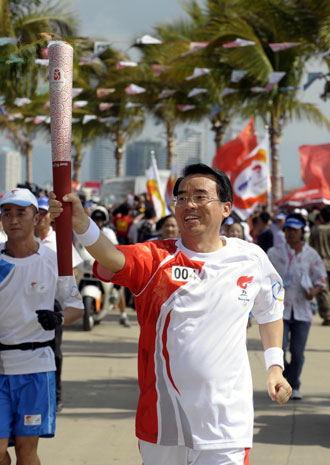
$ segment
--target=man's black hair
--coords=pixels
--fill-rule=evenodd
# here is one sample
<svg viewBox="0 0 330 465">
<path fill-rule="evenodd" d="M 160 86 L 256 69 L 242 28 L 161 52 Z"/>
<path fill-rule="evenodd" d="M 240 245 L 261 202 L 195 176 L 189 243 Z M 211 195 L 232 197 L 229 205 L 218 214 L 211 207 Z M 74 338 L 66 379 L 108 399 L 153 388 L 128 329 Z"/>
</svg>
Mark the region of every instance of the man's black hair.
<svg viewBox="0 0 330 465">
<path fill-rule="evenodd" d="M 320 212 L 321 217 L 325 223 L 329 223 L 330 221 L 330 205 L 323 207 Z"/>
<path fill-rule="evenodd" d="M 262 221 L 264 224 L 268 224 L 270 220 L 270 218 L 271 218 L 269 213 L 268 212 L 262 211 L 259 215 L 259 217 Z"/>
<path fill-rule="evenodd" d="M 198 174 L 205 175 L 211 175 L 215 180 L 217 184 L 217 195 L 221 202 L 233 202 L 233 193 L 231 184 L 229 179 L 227 175 L 222 171 L 201 163 L 186 165 L 183 171 L 183 176 L 178 178 L 174 186 L 173 191 L 174 196 L 176 196 L 179 190 L 179 187 L 183 179 L 190 175 Z"/>
<path fill-rule="evenodd" d="M 120 214 L 124 216 L 128 215 L 129 212 L 131 208 L 129 204 L 126 202 L 125 202 L 121 204 L 116 208 L 114 209 L 113 214 L 114 215 Z"/>
<path fill-rule="evenodd" d="M 171 214 L 168 215 L 159 219 L 156 224 L 156 231 L 160 231 L 164 224 L 167 220 L 167 219 L 171 218 L 175 218 L 175 215 Z"/>
<path fill-rule="evenodd" d="M 107 219 L 105 213 L 102 211 L 97 209 L 91 213 L 91 219 L 95 221 L 96 220 L 101 220 L 105 222 Z"/>
<path fill-rule="evenodd" d="M 144 214 L 144 218 L 147 219 L 151 219 L 155 216 L 155 212 L 153 207 L 152 206 L 151 204 L 150 206 L 146 207 Z"/>
</svg>

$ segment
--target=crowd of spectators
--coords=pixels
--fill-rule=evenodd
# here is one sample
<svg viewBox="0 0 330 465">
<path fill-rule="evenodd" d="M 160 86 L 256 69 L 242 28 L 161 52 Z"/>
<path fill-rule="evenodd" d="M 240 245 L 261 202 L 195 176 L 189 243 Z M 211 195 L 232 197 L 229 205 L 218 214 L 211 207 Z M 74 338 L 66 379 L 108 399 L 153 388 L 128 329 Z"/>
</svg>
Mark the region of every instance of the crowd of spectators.
<svg viewBox="0 0 330 465">
<path fill-rule="evenodd" d="M 291 362 L 287 358 L 286 369 L 294 390 L 293 398 L 301 399 L 299 377 L 302 369 L 304 358 L 303 354 L 312 317 L 318 311 L 324 326 L 330 326 L 330 297 L 329 290 L 330 268 L 330 206 L 308 209 L 302 208 L 275 210 L 270 213 L 265 206 L 259 208 L 244 222 L 233 212 L 222 224 L 220 235 L 239 238 L 259 245 L 268 255 L 282 278 L 286 292 L 285 304 L 287 313 L 284 317 L 284 350 L 291 353 Z M 81 197 L 86 212 L 110 238 L 113 243 L 123 245 L 152 240 L 179 237 L 179 232 L 174 213 L 161 218 L 157 218 L 148 194 L 142 193 L 138 195 L 128 195 L 126 201 L 115 205 L 103 205 L 98 198 L 86 199 Z M 134 299 L 128 289 L 122 287 L 119 291 L 120 323 L 127 327 L 130 326 L 125 307 L 134 307 Z M 5 239 L 0 223 L 0 241 Z M 294 374 L 290 370 L 290 362 L 296 367 Z M 39 189 L 39 197 L 46 193 Z M 302 331 L 299 326 L 306 326 Z M 300 339 L 303 333 L 304 340 Z"/>
</svg>

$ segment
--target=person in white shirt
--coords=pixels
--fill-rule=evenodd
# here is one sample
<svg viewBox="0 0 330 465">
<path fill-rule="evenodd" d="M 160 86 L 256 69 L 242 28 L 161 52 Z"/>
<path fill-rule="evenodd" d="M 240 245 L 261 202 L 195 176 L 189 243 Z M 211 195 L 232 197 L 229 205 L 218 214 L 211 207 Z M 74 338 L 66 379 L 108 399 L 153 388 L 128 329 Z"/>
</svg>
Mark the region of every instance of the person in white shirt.
<svg viewBox="0 0 330 465">
<path fill-rule="evenodd" d="M 299 389 L 301 384 L 300 378 L 304 362 L 304 352 L 313 316 L 311 305 L 312 299 L 322 290 L 327 276 L 325 268 L 321 258 L 315 250 L 303 241 L 305 224 L 305 218 L 299 213 L 294 213 L 287 216 L 283 227 L 286 243 L 268 249 L 268 256 L 283 280 L 285 289 L 284 314 L 284 331 L 283 346 L 285 353 L 289 350 L 291 355 L 290 363 L 285 356 L 285 366 L 284 375 L 292 387 L 292 400 L 298 400 L 303 399 Z"/>
<path fill-rule="evenodd" d="M 0 245 L 0 390 L 0 464 L 10 465 L 10 457 L 7 450 L 8 445 L 14 445 L 18 464 L 23 465 L 40 464 L 37 452 L 39 437 L 53 437 L 55 433 L 56 403 L 55 386 L 55 367 L 54 354 L 51 348 L 54 337 L 54 331 L 57 326 L 70 324 L 82 316 L 83 303 L 73 276 L 59 277 L 57 270 L 57 260 L 55 252 L 36 241 L 33 233 L 39 217 L 37 199 L 29 190 L 16 188 L 6 192 L 0 201 L 2 221 L 8 240 Z M 55 298 L 61 303 L 62 311 L 58 313 L 53 312 Z"/>
<path fill-rule="evenodd" d="M 276 247 L 281 247 L 286 242 L 285 237 L 283 230 L 283 226 L 287 215 L 283 212 L 278 212 L 272 222 L 271 227 L 270 227 L 273 234 L 273 246 Z"/>
<path fill-rule="evenodd" d="M 43 196 L 38 199 L 39 216 L 39 220 L 35 228 L 35 234 L 38 241 L 39 241 L 52 250 L 57 252 L 56 234 L 51 225 L 52 222 L 50 218 L 48 200 L 49 200 L 48 196 Z M 56 383 L 56 409 L 57 413 L 61 412 L 63 408 L 62 389 L 62 378 L 61 380 L 63 361 L 63 354 L 61 349 L 63 333 L 63 327 L 58 325 L 55 329 L 54 351 L 55 357 L 56 371 L 55 375 Z M 77 268 L 83 261 L 73 244 L 72 246 L 72 258 L 73 274 L 77 280 Z M 54 311 L 62 311 L 58 301 L 55 301 L 54 306 Z"/>
<path fill-rule="evenodd" d="M 250 310 L 258 321 L 265 352 L 268 394 L 273 401 L 285 403 L 291 395 L 291 387 L 282 375 L 283 363 L 282 339 L 283 329 L 283 291 L 280 277 L 262 250 L 257 246 L 238 239 L 219 236 L 220 226 L 230 213 L 232 201 L 232 189 L 228 177 L 222 172 L 203 164 L 188 165 L 174 187 L 175 214 L 182 237 L 114 247 L 85 214 L 78 198 L 70 193 L 57 201 L 54 193 L 50 193 L 50 213 L 54 218 L 62 213 L 62 201 L 72 202 L 72 224 L 77 237 L 95 258 L 94 273 L 101 279 L 128 286 L 135 295 L 136 312 L 141 331 L 139 344 L 138 371 L 140 392 L 136 420 L 136 432 L 144 465 L 180 465 L 190 463 L 197 465 L 242 465 L 248 463 L 248 452 L 252 445 L 253 419 L 252 384 L 246 345 L 246 329 Z"/>
</svg>

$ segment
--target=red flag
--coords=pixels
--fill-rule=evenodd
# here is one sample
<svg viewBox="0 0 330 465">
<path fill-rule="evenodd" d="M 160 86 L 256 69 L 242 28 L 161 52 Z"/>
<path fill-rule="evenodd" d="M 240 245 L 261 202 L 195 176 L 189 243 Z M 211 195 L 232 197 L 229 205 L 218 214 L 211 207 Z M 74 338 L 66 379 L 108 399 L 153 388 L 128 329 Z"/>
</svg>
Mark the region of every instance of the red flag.
<svg viewBox="0 0 330 465">
<path fill-rule="evenodd" d="M 306 186 L 311 187 L 321 187 L 326 190 L 330 190 L 330 144 L 324 144 L 322 145 L 304 145 L 299 147 L 301 166 L 301 176 Z"/>
<path fill-rule="evenodd" d="M 252 151 L 257 145 L 257 138 L 254 129 L 254 119 L 252 117 L 242 132 L 234 139 L 228 142 L 217 150 L 215 157 L 214 156 L 212 167 L 224 171 L 227 175 L 231 172 L 235 170 Z"/>
</svg>

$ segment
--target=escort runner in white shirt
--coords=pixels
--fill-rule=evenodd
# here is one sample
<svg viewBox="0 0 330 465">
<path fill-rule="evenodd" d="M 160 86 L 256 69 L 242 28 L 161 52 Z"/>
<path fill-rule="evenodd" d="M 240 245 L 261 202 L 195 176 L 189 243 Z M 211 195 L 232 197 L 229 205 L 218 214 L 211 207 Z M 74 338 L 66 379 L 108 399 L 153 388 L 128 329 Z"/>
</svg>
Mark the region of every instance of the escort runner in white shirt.
<svg viewBox="0 0 330 465">
<path fill-rule="evenodd" d="M 4 194 L 0 201 L 2 222 L 7 236 L 7 241 L 0 244 L 0 389 L 0 464 L 10 464 L 10 458 L 7 450 L 8 444 L 14 444 L 18 464 L 27 465 L 40 462 L 37 453 L 39 437 L 53 437 L 55 433 L 55 369 L 54 356 L 51 346 L 54 336 L 54 328 L 62 324 L 69 324 L 82 316 L 83 304 L 74 277 L 58 277 L 56 253 L 34 239 L 34 228 L 38 221 L 38 203 L 34 195 L 27 189 L 13 189 Z M 53 310 L 55 297 L 59 301 L 64 311 L 56 314 Z"/>
</svg>

